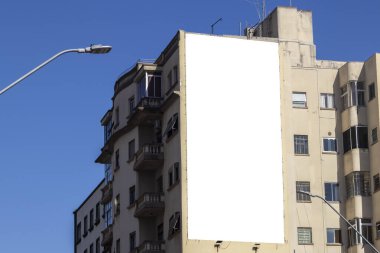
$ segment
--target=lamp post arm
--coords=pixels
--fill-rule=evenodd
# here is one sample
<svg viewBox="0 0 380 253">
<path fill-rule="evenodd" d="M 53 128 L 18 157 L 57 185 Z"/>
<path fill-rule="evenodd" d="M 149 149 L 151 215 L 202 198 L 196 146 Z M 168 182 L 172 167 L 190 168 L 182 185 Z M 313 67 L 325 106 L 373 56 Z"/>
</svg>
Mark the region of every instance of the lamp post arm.
<svg viewBox="0 0 380 253">
<path fill-rule="evenodd" d="M 12 83 L 0 91 L 0 95 L 4 93 L 11 88 L 26 78 L 31 75 L 35 72 L 49 63 L 60 56 L 66 53 L 74 52 L 81 53 L 85 53 L 85 49 L 84 49 L 78 48 L 80 49 L 70 49 L 64 50 L 58 53 L 47 60 L 30 71 Z"/>
<path fill-rule="evenodd" d="M 327 200 L 322 197 L 321 196 L 312 194 L 308 192 L 302 191 L 297 191 L 297 192 L 308 195 L 311 197 L 316 197 L 320 199 L 325 202 L 328 206 L 346 222 L 346 224 L 352 228 L 376 253 L 380 253 L 379 250 L 378 250 L 355 228 L 351 223 L 330 204 Z"/>
</svg>

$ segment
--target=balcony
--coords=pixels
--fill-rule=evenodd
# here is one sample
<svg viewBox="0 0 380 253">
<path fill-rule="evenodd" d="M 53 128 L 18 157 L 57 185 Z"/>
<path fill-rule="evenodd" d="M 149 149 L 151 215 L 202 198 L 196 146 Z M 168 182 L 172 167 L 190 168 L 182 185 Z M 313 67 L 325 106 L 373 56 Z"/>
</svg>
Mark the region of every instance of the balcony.
<svg viewBox="0 0 380 253">
<path fill-rule="evenodd" d="M 146 144 L 141 147 L 137 152 L 135 156 L 134 170 L 138 171 L 147 170 L 153 170 L 158 169 L 163 165 L 164 159 L 164 153 L 163 144 L 159 143 L 160 144 Z"/>
<path fill-rule="evenodd" d="M 101 244 L 105 249 L 110 248 L 111 248 L 113 239 L 113 236 L 112 225 L 106 228 L 101 232 L 102 234 L 102 239 L 103 237 Z"/>
<path fill-rule="evenodd" d="M 127 118 L 128 118 L 128 125 L 129 127 L 133 127 L 137 125 L 143 125 L 147 123 L 152 123 L 155 119 L 160 119 L 161 113 L 161 112 L 160 108 L 162 103 L 162 98 L 160 97 L 143 97 L 138 103 L 137 105 L 130 114 Z"/>
<path fill-rule="evenodd" d="M 101 203 L 104 204 L 110 202 L 112 200 L 113 192 L 112 183 L 109 182 L 109 183 L 104 186 L 101 190 L 102 192 L 102 196 Z"/>
<path fill-rule="evenodd" d="M 145 241 L 132 251 L 132 253 L 165 253 L 165 245 L 163 241 Z"/>
<path fill-rule="evenodd" d="M 144 193 L 136 202 L 136 206 L 134 216 L 139 218 L 144 217 L 153 217 L 163 213 L 165 208 L 164 199 L 164 194 L 162 193 Z"/>
</svg>

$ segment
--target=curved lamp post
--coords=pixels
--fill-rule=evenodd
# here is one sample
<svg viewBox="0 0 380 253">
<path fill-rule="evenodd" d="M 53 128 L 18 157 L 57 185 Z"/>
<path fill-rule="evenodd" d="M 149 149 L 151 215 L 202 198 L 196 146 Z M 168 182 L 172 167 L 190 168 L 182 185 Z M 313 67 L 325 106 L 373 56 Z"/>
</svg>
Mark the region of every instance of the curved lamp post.
<svg viewBox="0 0 380 253">
<path fill-rule="evenodd" d="M 58 53 L 47 60 L 24 75 L 0 91 L 0 95 L 2 94 L 23 80 L 46 65 L 50 62 L 62 55 L 66 53 L 74 52 L 81 53 L 102 54 L 104 54 L 110 52 L 112 48 L 111 46 L 101 45 L 102 44 L 99 44 L 95 45 L 91 45 L 90 47 L 74 49 L 70 49 L 64 50 Z"/>
<path fill-rule="evenodd" d="M 380 253 L 367 239 L 342 215 L 325 199 L 322 197 L 318 195 L 312 194 L 309 192 L 299 190 L 299 191 L 296 192 L 299 193 L 307 195 L 311 197 L 316 197 L 320 199 L 326 203 L 329 207 L 343 219 L 346 223 L 348 225 L 367 243 L 373 250 L 374 252 L 379 253 Z"/>
</svg>

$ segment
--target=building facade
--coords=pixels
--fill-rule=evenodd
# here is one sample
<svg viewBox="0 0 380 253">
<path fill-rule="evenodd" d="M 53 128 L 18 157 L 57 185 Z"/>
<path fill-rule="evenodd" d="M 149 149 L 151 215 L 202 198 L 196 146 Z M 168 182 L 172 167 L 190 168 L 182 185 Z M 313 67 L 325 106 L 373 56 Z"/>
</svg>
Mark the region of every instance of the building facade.
<svg viewBox="0 0 380 253">
<path fill-rule="evenodd" d="M 351 253 L 372 251 L 359 236 L 350 228 L 325 204 L 319 200 L 297 192 L 301 190 L 322 196 L 341 213 L 380 250 L 380 146 L 378 142 L 379 114 L 379 102 L 380 54 L 375 54 L 364 62 L 340 62 L 316 59 L 316 47 L 313 40 L 312 13 L 289 7 L 278 7 L 258 25 L 246 30 L 246 36 L 234 39 L 275 42 L 279 44 L 282 141 L 283 149 L 284 228 L 273 227 L 273 230 L 284 229 L 284 244 L 274 244 L 195 240 L 188 240 L 186 129 L 186 77 L 185 52 L 187 32 L 179 31 L 160 55 L 154 62 L 138 62 L 133 68 L 122 74 L 115 83 L 112 108 L 102 118 L 101 123 L 104 128 L 104 145 L 96 162 L 105 165 L 105 180 L 95 190 L 88 200 L 75 211 L 75 253 L 93 253 L 90 243 L 96 243 L 99 237 L 102 252 L 110 253 L 133 252 L 199 253 L 206 252 L 325 252 L 332 253 L 347 252 Z M 91 241 L 84 237 L 91 224 L 91 209 L 99 202 L 102 207 L 101 232 L 97 227 L 89 234 Z M 267 207 L 264 202 L 259 208 Z"/>
<path fill-rule="evenodd" d="M 103 189 L 105 185 L 105 180 L 103 179 L 81 205 L 73 212 L 74 216 L 74 253 L 79 253 L 77 252 L 86 253 L 100 253 L 104 251 L 101 245 L 103 238 L 101 235 L 104 228 L 105 227 L 104 220 L 103 208 L 101 204 L 102 194 L 101 189 Z"/>
</svg>

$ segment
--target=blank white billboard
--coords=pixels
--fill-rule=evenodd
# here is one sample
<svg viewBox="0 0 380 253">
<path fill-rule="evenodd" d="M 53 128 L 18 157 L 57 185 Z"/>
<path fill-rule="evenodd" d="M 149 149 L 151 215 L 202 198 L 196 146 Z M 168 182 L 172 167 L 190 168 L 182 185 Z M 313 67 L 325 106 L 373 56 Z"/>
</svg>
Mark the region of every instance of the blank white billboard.
<svg viewBox="0 0 380 253">
<path fill-rule="evenodd" d="M 281 125 L 280 112 L 280 94 L 279 51 L 277 43 L 187 33 L 185 43 L 186 96 L 187 129 L 188 239 L 201 240 L 214 240 L 267 243 L 284 243 L 284 224 Z"/>
</svg>

